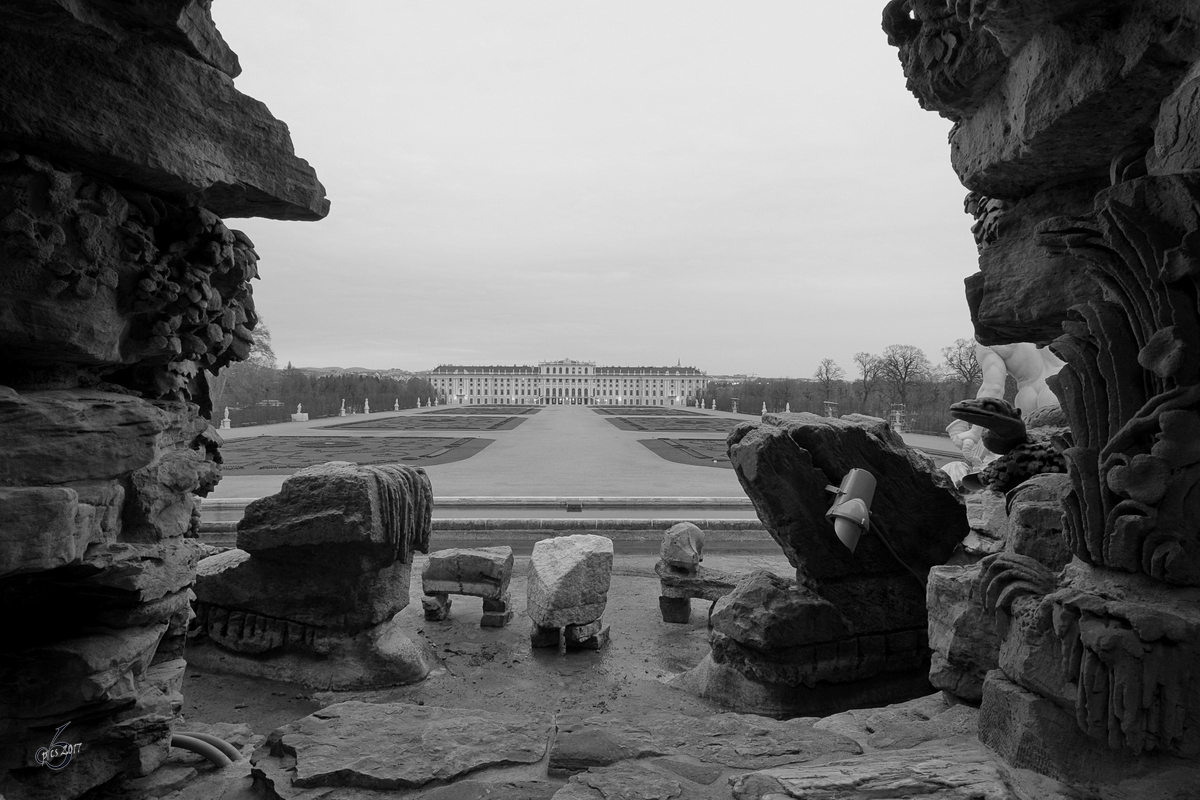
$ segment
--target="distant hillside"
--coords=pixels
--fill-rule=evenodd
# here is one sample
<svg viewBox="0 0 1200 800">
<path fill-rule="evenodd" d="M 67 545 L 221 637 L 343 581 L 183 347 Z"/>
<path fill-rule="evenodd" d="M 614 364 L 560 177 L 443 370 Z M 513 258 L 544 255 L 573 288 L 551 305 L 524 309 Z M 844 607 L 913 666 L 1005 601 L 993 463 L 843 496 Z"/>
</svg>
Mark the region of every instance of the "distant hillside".
<svg viewBox="0 0 1200 800">
<path fill-rule="evenodd" d="M 412 377 L 415 373 L 411 371 L 399 369 L 394 369 L 379 370 L 357 367 L 344 368 L 340 367 L 293 367 L 294 369 L 311 377 L 317 377 L 346 374 L 355 375 L 374 375 L 379 377 L 400 380 Z"/>
</svg>

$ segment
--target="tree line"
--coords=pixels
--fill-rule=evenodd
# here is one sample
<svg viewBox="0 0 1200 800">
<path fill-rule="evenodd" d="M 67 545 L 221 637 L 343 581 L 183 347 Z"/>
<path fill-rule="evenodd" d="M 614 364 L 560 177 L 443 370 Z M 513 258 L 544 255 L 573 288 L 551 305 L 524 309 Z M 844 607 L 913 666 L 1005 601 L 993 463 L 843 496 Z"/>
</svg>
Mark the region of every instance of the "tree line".
<svg viewBox="0 0 1200 800">
<path fill-rule="evenodd" d="M 312 418 L 338 416 L 344 403 L 347 413 L 362 413 L 368 403 L 372 411 L 392 410 L 398 404 L 401 409 L 417 407 L 418 398 L 423 406 L 434 396 L 433 386 L 428 380 L 417 377 L 402 380 L 369 374 L 345 373 L 313 377 L 289 365 L 278 369 L 269 331 L 261 324 L 254 332 L 255 344 L 248 359 L 228 366 L 218 374 L 208 376 L 214 423 L 220 420 L 228 407 L 231 425 L 235 427 L 288 421 L 299 405 Z"/>
<path fill-rule="evenodd" d="M 902 411 L 905 430 L 940 434 L 950 422 L 949 405 L 962 398 L 973 397 L 982 379 L 973 340 L 965 337 L 942 349 L 942 362 L 935 366 L 919 347 L 893 343 L 877 354 L 861 352 L 854 355 L 854 375 L 850 375 L 831 358 L 822 359 L 811 379 L 756 379 L 740 383 L 710 382 L 702 398 L 704 406 L 730 411 L 736 398 L 739 412 L 758 415 L 764 406 L 771 412 L 790 410 L 841 415 L 855 413 L 890 419 L 895 411 Z M 346 373 L 314 377 L 292 367 L 278 368 L 269 331 L 262 323 L 254 332 L 255 343 L 249 358 L 209 376 L 214 421 L 221 419 L 227 406 L 233 427 L 287 421 L 299 404 L 312 418 L 338 416 L 344 400 L 347 413 L 362 413 L 367 402 L 372 411 L 412 408 L 436 395 L 431 382 L 416 376 L 403 380 L 366 374 Z M 1006 397 L 1011 400 L 1016 390 L 1010 378 Z"/>
<path fill-rule="evenodd" d="M 759 414 L 764 406 L 771 412 L 789 410 L 824 414 L 828 411 L 839 415 L 857 413 L 888 419 L 896 412 L 902 412 L 905 430 L 941 434 L 951 421 L 949 406 L 958 400 L 974 396 L 983 376 L 975 356 L 975 341 L 966 337 L 941 350 L 943 361 L 935 366 L 920 347 L 893 343 L 877 354 L 862 352 L 855 354 L 853 376 L 830 358 L 822 359 L 811 379 L 757 379 L 736 384 L 711 382 L 703 399 L 708 408 L 714 399 L 719 410 L 731 411 L 734 398 L 741 413 Z M 1010 380 L 1007 396 L 1015 395 L 1015 387 Z"/>
</svg>

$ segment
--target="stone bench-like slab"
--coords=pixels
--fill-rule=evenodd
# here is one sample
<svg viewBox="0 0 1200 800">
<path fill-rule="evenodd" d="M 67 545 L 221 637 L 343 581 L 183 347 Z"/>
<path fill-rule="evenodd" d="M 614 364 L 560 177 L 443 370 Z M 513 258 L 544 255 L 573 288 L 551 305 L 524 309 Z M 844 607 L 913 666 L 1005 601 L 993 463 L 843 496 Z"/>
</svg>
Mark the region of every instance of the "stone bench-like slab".
<svg viewBox="0 0 1200 800">
<path fill-rule="evenodd" d="M 715 602 L 731 592 L 737 584 L 738 576 L 734 574 L 698 566 L 694 570 L 688 571 L 670 565 L 661 559 L 654 568 L 660 579 L 660 594 L 659 603 L 664 622 L 684 624 L 690 621 L 690 599 L 697 598 Z"/>
<path fill-rule="evenodd" d="M 422 588 L 425 595 L 422 602 L 426 619 L 434 621 L 447 619 L 451 606 L 450 594 L 479 597 L 483 599 L 483 617 L 480 624 L 484 627 L 503 627 L 514 617 L 509 591 L 514 557 L 510 546 L 480 548 L 456 548 L 437 551 L 431 554 L 422 574 Z"/>
</svg>

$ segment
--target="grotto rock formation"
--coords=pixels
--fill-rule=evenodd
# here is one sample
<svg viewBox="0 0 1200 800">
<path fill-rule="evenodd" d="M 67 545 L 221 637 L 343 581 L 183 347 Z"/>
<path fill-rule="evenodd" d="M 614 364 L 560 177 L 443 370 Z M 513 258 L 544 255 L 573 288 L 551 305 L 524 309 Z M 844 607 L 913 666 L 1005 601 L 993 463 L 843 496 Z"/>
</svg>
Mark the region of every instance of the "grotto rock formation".
<svg viewBox="0 0 1200 800">
<path fill-rule="evenodd" d="M 945 563 L 968 532 L 965 508 L 949 477 L 922 454 L 908 447 L 885 421 L 873 418 L 835 419 L 809 414 L 767 414 L 760 423 L 742 424 L 727 439 L 734 468 L 760 519 L 797 571 L 794 582 L 765 573 L 751 574 L 717 604 L 712 616 L 711 654 L 679 683 L 707 697 L 742 710 L 776 715 L 815 714 L 857 706 L 880 704 L 929 692 L 924 577 L 932 566 Z M 825 514 L 832 498 L 826 487 L 837 486 L 852 468 L 867 469 L 878 481 L 871 509 L 873 533 L 863 537 L 853 553 L 841 544 Z"/>
<path fill-rule="evenodd" d="M 319 220 L 329 208 L 310 166 L 294 156 L 286 127 L 232 86 L 238 63 L 211 23 L 206 0 L 65 3 L 33 0 L 0 6 L 0 458 L 0 603 L 6 608 L 0 669 L 0 794 L 10 797 L 72 798 L 119 775 L 146 774 L 165 758 L 174 721 L 180 710 L 189 596 L 197 556 L 187 536 L 196 523 L 195 502 L 220 479 L 220 440 L 210 424 L 205 374 L 247 356 L 256 319 L 249 281 L 257 276 L 257 255 L 249 239 L 221 222 L 224 215 Z M 63 770 L 50 770 L 37 759 L 60 729 L 58 742 L 82 747 Z"/>
<path fill-rule="evenodd" d="M 204 559 L 199 566 L 192 660 L 216 669 L 274 678 L 326 689 L 407 683 L 422 679 L 429 670 L 424 651 L 390 621 L 409 601 L 413 551 L 428 552 L 433 498 L 429 481 L 423 469 L 400 465 L 360 466 L 346 462 L 332 462 L 300 470 L 285 480 L 279 493 L 251 502 L 238 526 L 238 548 Z"/>
<path fill-rule="evenodd" d="M 1200 759 L 1200 692 L 1194 679 L 1200 659 L 1200 524 L 1200 308 L 1200 71 L 1200 7 L 1188 0 L 1081 2 L 950 3 L 934 0 L 893 0 L 883 22 L 919 102 L 956 122 L 950 137 L 952 164 L 971 196 L 981 271 L 967 280 L 967 295 L 977 336 L 983 344 L 1026 340 L 1048 345 L 1066 364 L 1053 383 L 1075 439 L 1065 453 L 1071 486 L 1062 503 L 1062 539 L 1073 559 L 1061 573 L 1035 559 L 1004 552 L 985 559 L 979 592 L 996 616 L 1000 664 L 983 681 L 980 737 L 1013 764 L 1079 783 L 1157 771 Z"/>
</svg>

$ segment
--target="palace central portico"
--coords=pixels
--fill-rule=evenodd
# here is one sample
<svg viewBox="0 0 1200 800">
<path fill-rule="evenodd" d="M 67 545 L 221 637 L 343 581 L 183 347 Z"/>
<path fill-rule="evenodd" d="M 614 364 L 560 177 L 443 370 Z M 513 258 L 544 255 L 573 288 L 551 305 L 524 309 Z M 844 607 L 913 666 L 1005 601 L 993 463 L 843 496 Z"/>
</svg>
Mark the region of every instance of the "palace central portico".
<svg viewBox="0 0 1200 800">
<path fill-rule="evenodd" d="M 563 359 L 541 362 L 536 366 L 480 366 L 442 365 L 424 375 L 433 385 L 441 402 L 473 405 L 548 404 L 695 406 L 709 382 L 708 375 L 693 367 L 642 367 L 596 366 L 595 362 Z"/>
</svg>

